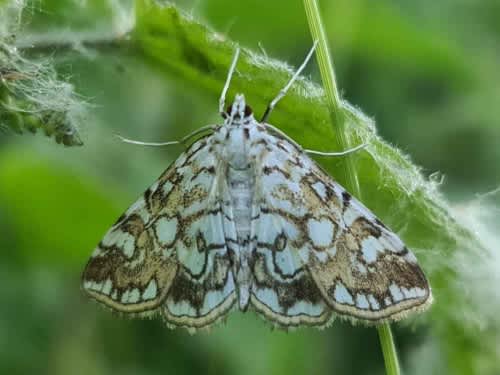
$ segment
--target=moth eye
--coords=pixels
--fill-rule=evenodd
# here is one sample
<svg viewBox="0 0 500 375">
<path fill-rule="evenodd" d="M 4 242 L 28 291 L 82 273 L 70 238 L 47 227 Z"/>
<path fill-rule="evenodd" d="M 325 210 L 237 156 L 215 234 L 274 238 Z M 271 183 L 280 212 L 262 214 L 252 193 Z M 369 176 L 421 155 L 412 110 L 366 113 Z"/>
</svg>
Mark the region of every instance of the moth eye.
<svg viewBox="0 0 500 375">
<path fill-rule="evenodd" d="M 250 106 L 246 105 L 245 108 L 244 114 L 246 118 L 247 117 L 248 117 L 252 115 L 253 113 L 253 111 Z"/>
<path fill-rule="evenodd" d="M 251 107 L 247 105 L 245 105 L 244 114 L 245 117 L 248 117 L 252 115 L 253 113 L 253 111 Z M 223 117 L 227 118 L 227 116 L 230 116 L 233 108 L 234 103 L 231 103 L 227 108 L 225 114 L 224 112 Z M 236 114 L 236 116 L 237 118 L 239 114 Z"/>
</svg>

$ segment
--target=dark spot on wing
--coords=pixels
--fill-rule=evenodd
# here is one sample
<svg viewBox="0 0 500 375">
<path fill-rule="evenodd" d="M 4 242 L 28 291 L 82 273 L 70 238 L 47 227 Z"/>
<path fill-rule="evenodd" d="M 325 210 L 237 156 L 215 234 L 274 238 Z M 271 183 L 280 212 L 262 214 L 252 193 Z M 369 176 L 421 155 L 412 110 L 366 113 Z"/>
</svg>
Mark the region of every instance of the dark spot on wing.
<svg viewBox="0 0 500 375">
<path fill-rule="evenodd" d="M 345 190 L 342 194 L 342 195 L 343 200 L 344 208 L 347 208 L 349 205 L 352 198 L 352 196 L 346 191 Z"/>
</svg>

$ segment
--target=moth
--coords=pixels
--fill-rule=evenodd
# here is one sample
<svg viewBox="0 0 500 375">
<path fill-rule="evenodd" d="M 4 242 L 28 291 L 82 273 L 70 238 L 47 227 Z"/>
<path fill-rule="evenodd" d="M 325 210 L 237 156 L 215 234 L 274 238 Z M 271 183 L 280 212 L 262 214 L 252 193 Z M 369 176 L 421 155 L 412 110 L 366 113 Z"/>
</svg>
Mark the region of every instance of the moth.
<svg viewBox="0 0 500 375">
<path fill-rule="evenodd" d="M 219 109 L 224 119 L 222 124 L 205 127 L 184 139 L 207 132 L 193 143 L 111 227 L 93 253 L 83 273 L 82 288 L 90 297 L 120 313 L 144 316 L 160 313 L 169 326 L 184 327 L 193 330 L 210 326 L 223 318 L 233 309 L 254 311 L 281 328 L 301 326 L 326 326 L 337 316 L 368 323 L 397 321 L 410 313 L 426 309 L 433 302 L 430 286 L 414 255 L 396 235 L 313 161 L 307 154 L 340 155 L 347 153 L 323 153 L 305 150 L 278 129 L 266 122 L 268 115 L 299 75 L 314 52 L 313 46 L 304 62 L 281 92 L 269 105 L 261 122 L 256 120 L 243 95 L 236 95 L 233 103 L 225 110 L 225 97 L 237 62 L 239 49 L 234 56 L 219 103 Z"/>
</svg>

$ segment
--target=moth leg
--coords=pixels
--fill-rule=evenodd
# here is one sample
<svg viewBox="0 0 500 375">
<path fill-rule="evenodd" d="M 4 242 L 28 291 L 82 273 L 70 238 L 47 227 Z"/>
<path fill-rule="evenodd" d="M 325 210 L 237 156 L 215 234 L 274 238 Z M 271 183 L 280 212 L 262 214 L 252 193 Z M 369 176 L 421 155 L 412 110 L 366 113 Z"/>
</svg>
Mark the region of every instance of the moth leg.
<svg viewBox="0 0 500 375">
<path fill-rule="evenodd" d="M 307 149 L 303 151 L 310 155 L 314 155 L 332 157 L 343 156 L 348 155 L 352 153 L 354 153 L 368 146 L 368 143 L 363 143 L 359 145 L 349 149 L 339 152 L 325 152 L 314 150 Z"/>
<path fill-rule="evenodd" d="M 156 142 L 145 142 L 126 138 L 120 135 L 116 134 L 116 136 L 122 141 L 126 143 L 145 146 L 159 146 L 157 147 L 166 146 L 181 144 L 185 146 L 187 141 L 196 136 L 203 133 L 208 131 L 213 132 L 217 129 L 218 125 L 206 125 L 190 133 L 184 137 L 180 140 L 176 141 Z"/>
<path fill-rule="evenodd" d="M 269 124 L 263 124 L 266 128 L 266 129 L 275 134 L 285 139 L 293 145 L 299 150 L 308 154 L 312 155 L 325 156 L 329 156 L 333 157 L 349 155 L 349 154 L 354 153 L 368 146 L 368 142 L 366 142 L 354 147 L 343 151 L 337 152 L 326 152 L 308 149 L 304 149 L 292 139 L 287 135 L 279 129 Z"/>
</svg>

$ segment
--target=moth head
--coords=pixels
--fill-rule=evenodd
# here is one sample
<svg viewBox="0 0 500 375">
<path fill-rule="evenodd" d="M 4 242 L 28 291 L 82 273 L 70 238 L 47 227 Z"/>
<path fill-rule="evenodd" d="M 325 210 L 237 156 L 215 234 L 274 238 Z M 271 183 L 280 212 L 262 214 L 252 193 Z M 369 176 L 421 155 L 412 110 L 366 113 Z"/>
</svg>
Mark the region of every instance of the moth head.
<svg viewBox="0 0 500 375">
<path fill-rule="evenodd" d="M 244 120 L 249 120 L 253 117 L 253 112 L 251 108 L 246 104 L 245 99 L 243 94 L 236 94 L 234 101 L 232 104 L 231 103 L 224 114 L 224 118 L 228 119 L 232 122 L 238 123 L 242 123 L 247 122 Z"/>
</svg>

